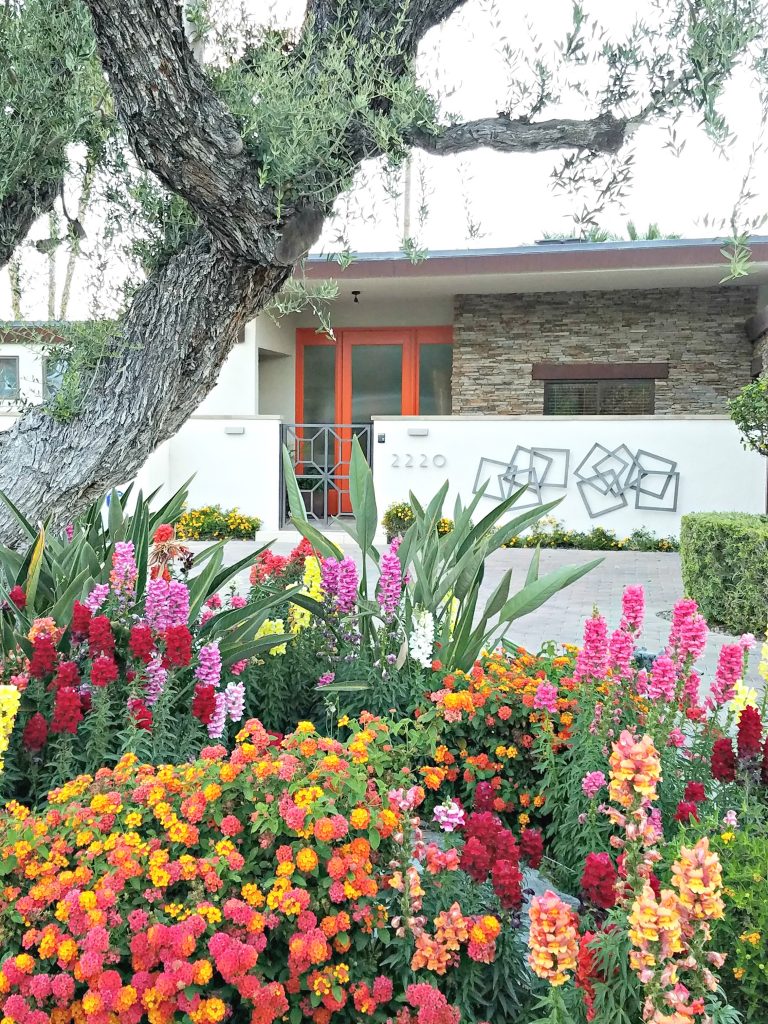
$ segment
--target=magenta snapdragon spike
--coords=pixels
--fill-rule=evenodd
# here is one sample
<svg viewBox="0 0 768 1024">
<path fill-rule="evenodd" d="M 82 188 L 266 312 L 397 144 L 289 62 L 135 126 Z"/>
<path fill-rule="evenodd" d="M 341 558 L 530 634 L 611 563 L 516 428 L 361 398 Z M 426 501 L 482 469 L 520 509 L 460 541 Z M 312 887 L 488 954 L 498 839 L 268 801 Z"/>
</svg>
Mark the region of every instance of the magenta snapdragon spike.
<svg viewBox="0 0 768 1024">
<path fill-rule="evenodd" d="M 202 647 L 198 656 L 198 665 L 195 671 L 195 677 L 199 682 L 216 687 L 220 684 L 222 664 L 218 642 L 213 642 Z"/>
<path fill-rule="evenodd" d="M 574 673 L 574 679 L 578 682 L 588 679 L 605 679 L 608 667 L 608 637 L 606 620 L 596 612 L 591 618 L 587 619 L 585 625 L 583 646 L 578 653 Z"/>
<path fill-rule="evenodd" d="M 164 633 L 170 624 L 168 604 L 168 582 L 161 578 L 148 581 L 145 602 L 145 618 L 152 629 L 156 632 Z"/>
<path fill-rule="evenodd" d="M 65 534 L 67 538 L 68 543 L 72 542 L 74 535 L 74 523 L 68 523 L 65 527 Z"/>
<path fill-rule="evenodd" d="M 234 723 L 240 722 L 244 716 L 245 708 L 245 684 L 241 681 L 230 681 L 224 692 L 226 704 L 226 711 L 230 721 Z"/>
<path fill-rule="evenodd" d="M 555 713 L 557 709 L 557 704 L 558 690 L 556 686 L 548 682 L 543 682 L 539 684 L 535 694 L 533 705 L 535 709 L 546 710 L 551 713 Z"/>
<path fill-rule="evenodd" d="M 340 563 L 335 557 L 328 557 L 321 562 L 321 577 L 323 589 L 328 596 L 332 598 L 336 596 L 338 591 L 340 572 Z"/>
<path fill-rule="evenodd" d="M 667 702 L 674 700 L 677 678 L 676 665 L 668 654 L 661 654 L 655 658 L 651 669 L 648 690 L 649 697 L 654 700 L 662 699 Z"/>
<path fill-rule="evenodd" d="M 380 576 L 377 593 L 377 599 L 386 619 L 392 619 L 399 605 L 402 595 L 403 582 L 401 566 L 397 553 L 402 537 L 395 537 L 391 543 L 388 550 L 381 556 L 380 565 Z"/>
<path fill-rule="evenodd" d="M 96 584 L 86 598 L 85 603 L 92 613 L 100 609 L 109 594 L 109 584 Z"/>
<path fill-rule="evenodd" d="M 173 626 L 186 625 L 189 619 L 190 605 L 189 591 L 187 585 L 180 581 L 173 580 L 168 583 L 168 606 L 169 624 Z"/>
<path fill-rule="evenodd" d="M 599 771 L 593 771 L 586 774 L 582 779 L 581 786 L 583 792 L 589 799 L 594 799 L 601 790 L 607 786 L 607 779 L 603 772 Z"/>
<path fill-rule="evenodd" d="M 691 599 L 683 599 L 676 603 L 673 609 L 672 625 L 667 650 L 677 661 L 682 663 L 687 660 L 694 661 L 700 657 L 705 648 L 708 635 L 708 628 L 706 622 L 699 612 L 696 602 Z"/>
<path fill-rule="evenodd" d="M 357 569 L 353 558 L 346 556 L 339 564 L 339 574 L 337 596 L 337 607 L 342 614 L 347 614 L 353 611 L 356 605 L 359 583 Z"/>
<path fill-rule="evenodd" d="M 623 679 L 629 679 L 632 674 L 632 661 L 635 643 L 634 634 L 623 626 L 611 633 L 609 641 L 609 664 L 615 675 Z"/>
<path fill-rule="evenodd" d="M 318 679 L 318 686 L 321 687 L 327 686 L 335 681 L 335 673 L 331 671 L 322 674 Z"/>
<path fill-rule="evenodd" d="M 622 627 L 636 634 L 641 631 L 644 619 L 645 609 L 645 600 L 644 589 L 642 585 L 633 585 L 625 587 L 622 597 Z"/>
<path fill-rule="evenodd" d="M 223 734 L 225 728 L 227 715 L 227 705 L 226 692 L 220 691 L 214 695 L 215 703 L 215 707 L 211 718 L 207 727 L 208 734 L 211 739 L 219 739 Z"/>
<path fill-rule="evenodd" d="M 156 703 L 164 689 L 168 673 L 163 667 L 161 659 L 155 656 L 147 665 L 145 670 L 147 678 L 147 683 L 145 689 L 145 698 L 147 706 L 151 706 Z"/>
<path fill-rule="evenodd" d="M 711 699 L 715 706 L 719 707 L 731 700 L 735 693 L 735 686 L 743 674 L 744 654 L 740 643 L 734 644 L 724 644 L 720 651 L 714 682 L 711 689 Z"/>
</svg>

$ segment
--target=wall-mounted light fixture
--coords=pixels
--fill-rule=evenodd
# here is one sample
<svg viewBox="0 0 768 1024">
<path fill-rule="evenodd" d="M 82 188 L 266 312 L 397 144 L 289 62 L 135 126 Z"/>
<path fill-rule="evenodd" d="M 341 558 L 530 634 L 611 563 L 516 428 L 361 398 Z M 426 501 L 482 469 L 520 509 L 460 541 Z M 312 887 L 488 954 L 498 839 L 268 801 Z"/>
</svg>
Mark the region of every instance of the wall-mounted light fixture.
<svg viewBox="0 0 768 1024">
<path fill-rule="evenodd" d="M 351 295 L 352 293 L 354 303 L 359 303 L 359 297 L 361 293 L 360 290 L 352 290 Z"/>
</svg>

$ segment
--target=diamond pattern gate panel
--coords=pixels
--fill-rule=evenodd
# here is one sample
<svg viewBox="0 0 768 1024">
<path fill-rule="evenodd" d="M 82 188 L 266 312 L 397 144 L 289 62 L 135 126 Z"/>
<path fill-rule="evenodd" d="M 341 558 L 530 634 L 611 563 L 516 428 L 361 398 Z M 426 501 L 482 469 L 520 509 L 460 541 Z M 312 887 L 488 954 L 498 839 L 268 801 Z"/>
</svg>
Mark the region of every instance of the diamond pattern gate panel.
<svg viewBox="0 0 768 1024">
<path fill-rule="evenodd" d="M 349 495 L 349 477 L 353 440 L 356 436 L 370 465 L 372 454 L 372 424 L 326 424 L 294 423 L 281 425 L 281 452 L 283 445 L 288 449 L 303 499 L 308 519 L 322 525 L 328 525 L 333 518 L 352 515 Z M 280 523 L 283 528 L 291 521 L 285 480 L 281 479 L 281 493 Z"/>
</svg>

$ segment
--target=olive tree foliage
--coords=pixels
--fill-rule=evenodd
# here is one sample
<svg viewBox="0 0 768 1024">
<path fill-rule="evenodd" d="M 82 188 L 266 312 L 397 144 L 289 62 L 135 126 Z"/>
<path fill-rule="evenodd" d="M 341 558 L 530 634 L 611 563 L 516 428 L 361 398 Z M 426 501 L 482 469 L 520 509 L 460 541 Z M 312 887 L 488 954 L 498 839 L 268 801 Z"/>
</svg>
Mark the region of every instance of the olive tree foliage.
<svg viewBox="0 0 768 1024">
<path fill-rule="evenodd" d="M 301 302 L 300 262 L 372 161 L 397 168 L 413 148 L 448 156 L 485 148 L 509 155 L 551 151 L 556 185 L 588 196 L 582 218 L 586 223 L 627 189 L 632 169 L 629 140 L 638 125 L 666 121 L 675 146 L 675 118 L 692 110 L 715 140 L 725 145 L 729 130 L 719 107 L 723 90 L 737 67 L 749 70 L 761 91 L 766 81 L 765 4 L 751 0 L 651 0 L 648 13 L 619 38 L 590 17 L 585 5 L 573 3 L 570 28 L 562 39 L 535 40 L 527 47 L 504 36 L 503 20 L 491 0 L 307 0 L 302 18 L 288 28 L 263 19 L 263 5 L 242 0 L 5 0 L 0 9 L 0 267 L 20 251 L 37 216 L 62 216 L 71 245 L 80 237 L 77 219 L 62 201 L 62 182 L 75 171 L 75 153 L 97 196 L 106 242 L 137 268 L 118 316 L 93 342 L 78 331 L 77 399 L 65 407 L 32 407 L 0 439 L 0 488 L 29 518 L 67 519 L 101 490 L 131 477 L 159 443 L 173 435 L 210 390 L 242 324 L 273 302 L 289 309 Z M 488 115 L 471 121 L 450 110 L 450 90 L 433 88 L 434 29 L 469 8 L 492 25 L 499 55 L 511 72 L 505 96 L 488 98 Z M 12 540 L 18 528 L 12 512 L 0 510 L 0 536 Z"/>
</svg>

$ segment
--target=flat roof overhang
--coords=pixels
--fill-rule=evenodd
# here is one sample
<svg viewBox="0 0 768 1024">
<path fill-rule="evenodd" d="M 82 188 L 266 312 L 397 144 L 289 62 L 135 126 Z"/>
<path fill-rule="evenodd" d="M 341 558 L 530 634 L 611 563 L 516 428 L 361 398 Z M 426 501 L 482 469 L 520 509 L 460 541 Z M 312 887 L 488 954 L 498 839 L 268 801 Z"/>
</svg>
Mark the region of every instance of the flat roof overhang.
<svg viewBox="0 0 768 1024">
<path fill-rule="evenodd" d="M 730 271 L 724 251 L 728 244 L 726 238 L 603 243 L 554 243 L 505 249 L 432 251 L 425 260 L 413 263 L 400 253 L 359 253 L 348 267 L 343 267 L 333 258 L 312 255 L 305 263 L 304 274 L 308 280 L 337 280 L 344 291 L 358 286 L 368 296 L 405 295 L 424 296 L 529 292 L 701 287 L 719 286 Z M 725 286 L 768 284 L 768 237 L 750 239 L 752 261 L 748 275 L 729 282 Z"/>
</svg>

